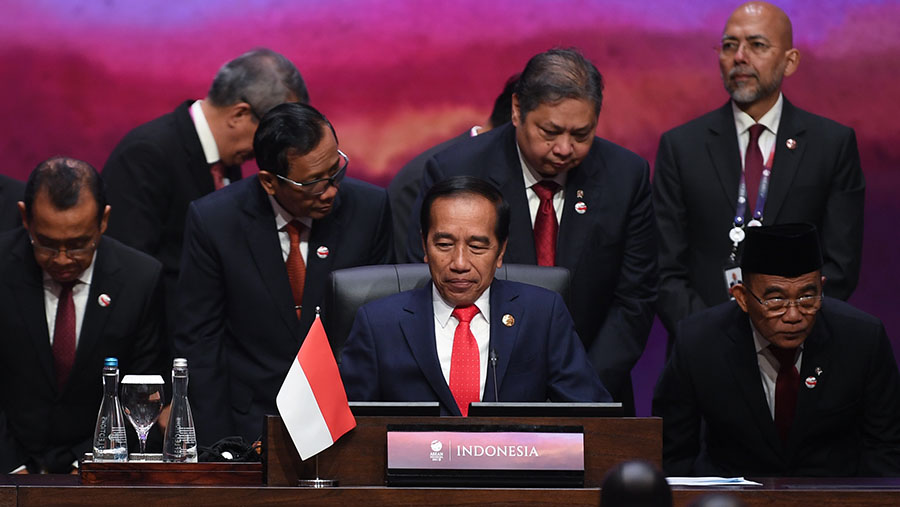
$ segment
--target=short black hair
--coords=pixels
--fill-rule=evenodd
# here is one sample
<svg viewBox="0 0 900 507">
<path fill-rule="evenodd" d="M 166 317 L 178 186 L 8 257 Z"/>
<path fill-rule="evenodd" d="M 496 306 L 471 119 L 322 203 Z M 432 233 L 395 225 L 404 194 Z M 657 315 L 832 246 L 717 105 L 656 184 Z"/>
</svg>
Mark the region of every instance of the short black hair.
<svg viewBox="0 0 900 507">
<path fill-rule="evenodd" d="M 34 199 L 41 189 L 46 189 L 52 205 L 59 210 L 67 210 L 77 205 L 83 188 L 87 188 L 97 204 L 97 218 L 98 224 L 102 221 L 103 213 L 107 203 L 105 195 L 105 186 L 102 179 L 96 169 L 87 162 L 68 157 L 55 156 L 38 164 L 31 173 L 26 183 L 23 200 L 28 221 L 32 220 Z"/>
<path fill-rule="evenodd" d="M 288 157 L 302 156 L 307 154 L 317 147 L 323 139 L 326 124 L 337 141 L 337 136 L 331 123 L 323 114 L 308 104 L 292 103 L 283 103 L 273 108 L 262 118 L 254 136 L 253 146 L 257 164 L 260 170 L 287 177 L 289 170 Z"/>
<path fill-rule="evenodd" d="M 599 115 L 602 105 L 603 79 L 598 69 L 575 48 L 555 48 L 536 55 L 529 60 L 519 79 L 515 90 L 522 118 L 542 104 L 557 102 L 564 99 L 578 99 L 590 101 L 594 106 L 595 114 Z"/>
<path fill-rule="evenodd" d="M 426 240 L 431 224 L 431 209 L 434 201 L 439 198 L 468 194 L 482 196 L 495 205 L 496 215 L 495 235 L 500 246 L 506 241 L 509 235 L 510 207 L 498 189 L 483 179 L 471 176 L 456 176 L 441 181 L 432 186 L 425 194 L 420 212 L 420 223 L 422 238 Z"/>
<path fill-rule="evenodd" d="M 517 73 L 508 78 L 501 93 L 496 97 L 491 115 L 489 119 L 491 129 L 512 121 L 511 120 L 512 95 L 521 74 Z"/>
<path fill-rule="evenodd" d="M 246 101 L 250 104 L 255 114 L 264 115 L 275 106 L 288 100 L 292 94 L 298 102 L 309 103 L 309 94 L 303 78 L 293 63 L 281 54 L 266 48 L 256 48 L 224 64 L 217 73 L 207 94 L 208 99 L 214 106 L 223 107 Z"/>
</svg>

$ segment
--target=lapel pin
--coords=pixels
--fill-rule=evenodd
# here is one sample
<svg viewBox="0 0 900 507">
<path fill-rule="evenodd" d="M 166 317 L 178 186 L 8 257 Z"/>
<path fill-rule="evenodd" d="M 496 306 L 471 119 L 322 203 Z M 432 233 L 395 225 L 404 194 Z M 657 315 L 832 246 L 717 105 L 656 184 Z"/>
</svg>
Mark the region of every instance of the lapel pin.
<svg viewBox="0 0 900 507">
<path fill-rule="evenodd" d="M 507 327 L 512 327 L 515 323 L 515 318 L 510 314 L 504 314 L 501 320 L 503 324 Z"/>
<path fill-rule="evenodd" d="M 316 254 L 318 258 L 323 259 L 327 258 L 330 252 L 328 247 L 323 245 L 323 246 L 318 247 L 316 250 Z"/>
<path fill-rule="evenodd" d="M 793 139 L 789 139 L 787 140 L 786 141 L 786 147 L 790 150 L 795 150 L 797 147 L 798 142 Z"/>
<path fill-rule="evenodd" d="M 105 308 L 109 306 L 111 303 L 111 299 L 109 295 L 104 293 L 98 297 L 98 303 L 101 307 Z"/>
<path fill-rule="evenodd" d="M 815 386 L 816 388 L 817 381 L 816 377 L 812 376 L 810 376 L 806 378 L 805 383 L 806 387 L 812 390 Z"/>
<path fill-rule="evenodd" d="M 585 214 L 587 210 L 587 206 L 583 201 L 579 201 L 575 203 L 575 211 L 579 214 Z"/>
<path fill-rule="evenodd" d="M 823 369 L 820 367 L 816 367 L 814 370 L 816 375 L 820 375 L 823 373 Z"/>
<path fill-rule="evenodd" d="M 581 199 L 583 199 L 584 195 L 584 194 L 583 190 L 579 189 L 577 190 L 576 191 L 576 198 Z"/>
</svg>

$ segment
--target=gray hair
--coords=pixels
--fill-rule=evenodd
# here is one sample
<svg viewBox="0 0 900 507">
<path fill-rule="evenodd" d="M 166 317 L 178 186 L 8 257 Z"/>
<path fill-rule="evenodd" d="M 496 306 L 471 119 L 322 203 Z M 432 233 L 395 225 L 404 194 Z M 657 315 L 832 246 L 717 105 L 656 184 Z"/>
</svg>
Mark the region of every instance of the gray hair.
<svg viewBox="0 0 900 507">
<path fill-rule="evenodd" d="M 254 114 L 261 116 L 277 105 L 288 101 L 292 94 L 300 103 L 309 103 L 309 96 L 303 78 L 292 62 L 277 52 L 264 48 L 256 48 L 224 64 L 217 73 L 208 92 L 208 99 L 214 106 L 221 107 L 228 106 L 241 102 L 249 102 Z"/>
</svg>

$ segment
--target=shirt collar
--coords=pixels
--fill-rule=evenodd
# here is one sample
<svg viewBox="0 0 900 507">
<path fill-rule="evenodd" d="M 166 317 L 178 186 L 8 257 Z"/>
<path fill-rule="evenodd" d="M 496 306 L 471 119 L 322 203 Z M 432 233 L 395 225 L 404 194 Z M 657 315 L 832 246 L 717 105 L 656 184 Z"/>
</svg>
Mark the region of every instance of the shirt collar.
<svg viewBox="0 0 900 507">
<path fill-rule="evenodd" d="M 775 104 L 760 118 L 759 122 L 754 121 L 750 115 L 740 109 L 733 100 L 731 104 L 736 127 L 738 134 L 742 134 L 748 130 L 751 126 L 757 123 L 764 125 L 770 132 L 777 135 L 777 133 L 783 108 L 783 94 L 779 93 L 779 96 Z"/>
<path fill-rule="evenodd" d="M 312 226 L 312 219 L 309 217 L 295 217 L 281 206 L 271 194 L 267 194 L 268 199 L 272 207 L 275 217 L 276 230 L 281 231 L 289 222 L 296 220 L 304 224 L 310 230 Z"/>
<path fill-rule="evenodd" d="M 206 160 L 208 164 L 213 164 L 220 161 L 220 154 L 214 137 L 201 107 L 202 100 L 196 100 L 190 107 L 190 114 L 201 144 Z"/>
<path fill-rule="evenodd" d="M 434 314 L 435 318 L 439 325 L 443 328 L 447 325 L 455 307 L 447 303 L 439 293 L 433 282 L 432 285 L 432 294 Z M 490 322 L 490 285 L 479 297 L 473 304 L 478 307 L 481 314 L 489 324 Z"/>
<path fill-rule="evenodd" d="M 532 169 L 524 159 L 521 150 L 516 141 L 516 146 L 525 184 L 525 188 L 529 189 L 540 181 L 547 179 Z M 559 184 L 561 189 L 565 187 L 566 178 L 567 172 L 557 174 L 554 178 L 549 178 Z"/>
</svg>

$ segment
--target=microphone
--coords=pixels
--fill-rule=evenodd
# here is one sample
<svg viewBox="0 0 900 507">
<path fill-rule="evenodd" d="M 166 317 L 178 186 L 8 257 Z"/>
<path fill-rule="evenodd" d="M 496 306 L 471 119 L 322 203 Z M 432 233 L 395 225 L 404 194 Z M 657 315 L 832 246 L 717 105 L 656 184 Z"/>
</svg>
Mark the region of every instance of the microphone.
<svg viewBox="0 0 900 507">
<path fill-rule="evenodd" d="M 494 349 L 491 349 L 489 357 L 492 372 L 493 388 L 494 388 L 495 402 L 499 402 L 498 388 L 497 381 L 497 376 L 496 372 L 497 368 L 497 362 L 498 360 L 497 355 Z"/>
</svg>

